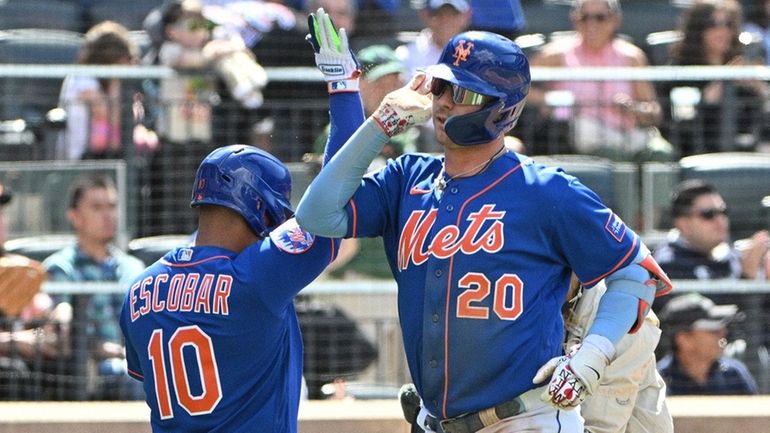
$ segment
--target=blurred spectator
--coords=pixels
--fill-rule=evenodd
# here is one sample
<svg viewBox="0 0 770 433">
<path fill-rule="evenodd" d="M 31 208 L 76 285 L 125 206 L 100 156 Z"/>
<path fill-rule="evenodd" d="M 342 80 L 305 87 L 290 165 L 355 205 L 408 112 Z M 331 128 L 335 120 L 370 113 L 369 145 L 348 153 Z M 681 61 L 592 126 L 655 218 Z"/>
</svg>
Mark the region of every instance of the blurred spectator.
<svg viewBox="0 0 770 433">
<path fill-rule="evenodd" d="M 362 44 L 354 43 L 354 48 L 359 48 L 374 43 L 381 43 L 390 44 L 391 40 L 395 40 L 396 33 L 400 30 L 396 19 L 402 0 L 352 0 L 355 8 L 355 25 L 358 39 L 369 41 Z M 299 11 L 312 11 L 319 6 L 312 4 L 314 0 L 273 0 L 287 5 Z M 348 28 L 335 18 L 334 21 L 338 28 Z M 329 14 L 336 14 L 325 6 L 321 5 Z"/>
<path fill-rule="evenodd" d="M 0 400 L 13 399 L 32 399 L 37 397 L 31 386 L 31 367 L 35 359 L 48 359 L 55 358 L 57 354 L 50 342 L 56 339 L 56 335 L 45 322 L 52 303 L 48 296 L 40 292 L 41 285 L 46 277 L 45 270 L 40 263 L 23 256 L 5 252 L 4 245 L 8 235 L 6 208 L 13 196 L 9 188 L 0 183 L 0 299 L 0 356 Z"/>
<path fill-rule="evenodd" d="M 306 66 L 313 63 L 312 52 L 308 52 L 305 36 L 309 31 L 305 17 L 319 8 L 323 8 L 332 18 L 337 28 L 344 28 L 348 34 L 352 48 L 357 49 L 356 36 L 356 22 L 358 9 L 356 0 L 308 0 L 298 15 L 304 18 L 296 19 L 292 26 L 275 26 L 259 40 L 252 49 L 263 66 Z"/>
<path fill-rule="evenodd" d="M 113 158 L 122 156 L 124 142 L 133 142 L 138 148 L 152 150 L 157 146 L 157 139 L 152 131 L 145 128 L 140 117 L 143 113 L 134 106 L 133 116 L 126 117 L 121 107 L 131 105 L 126 103 L 126 90 L 119 79 L 108 78 L 100 79 L 84 76 L 69 76 L 63 82 L 59 100 L 60 107 L 66 111 L 66 128 L 58 138 L 56 153 L 56 158 L 73 160 L 95 158 Z M 137 59 L 138 49 L 130 38 L 127 29 L 118 23 L 106 21 L 93 26 L 85 35 L 85 41 L 79 53 L 78 63 L 84 65 L 132 65 Z M 124 122 L 136 122 L 133 128 L 123 128 Z M 125 137 L 124 131 L 131 131 L 129 137 Z"/>
<path fill-rule="evenodd" d="M 144 264 L 138 259 L 129 255 L 113 245 L 117 227 L 117 191 L 112 181 L 108 177 L 92 176 L 77 179 L 71 186 L 67 216 L 75 231 L 77 243 L 54 253 L 43 261 L 51 281 L 81 282 L 112 281 L 127 284 L 144 269 Z M 93 362 L 100 378 L 92 395 L 94 399 L 137 399 L 142 397 L 140 384 L 129 379 L 126 373 L 124 348 L 118 322 L 124 296 L 119 293 L 95 293 L 90 295 L 69 295 L 57 296 L 55 301 L 73 306 L 73 316 L 72 333 L 85 332 L 89 357 L 89 362 Z M 72 335 L 74 345 L 83 339 L 82 335 Z"/>
<path fill-rule="evenodd" d="M 263 101 L 261 90 L 267 83 L 267 76 L 264 70 L 255 60 L 253 56 L 247 49 L 239 34 L 233 33 L 217 34 L 215 24 L 204 17 L 201 4 L 198 0 L 174 0 L 166 3 L 161 9 L 161 18 L 163 25 L 165 40 L 160 44 L 159 55 L 160 63 L 174 68 L 199 70 L 210 68 L 224 81 L 230 94 L 246 108 L 256 108 L 262 105 Z"/>
<path fill-rule="evenodd" d="M 770 97 L 770 85 L 760 80 L 741 80 L 732 82 L 716 81 L 673 82 L 664 87 L 663 95 L 670 98 L 668 117 L 678 124 L 666 135 L 673 141 L 679 144 L 682 155 L 711 152 L 735 148 L 745 150 L 752 149 L 760 138 L 767 118 L 764 101 Z M 745 57 L 745 45 L 739 38 L 742 27 L 742 11 L 740 3 L 735 0 L 716 1 L 712 0 L 697 0 L 682 14 L 680 31 L 683 38 L 672 46 L 671 64 L 676 66 L 699 65 L 721 66 L 757 64 L 763 61 Z"/>
<path fill-rule="evenodd" d="M 770 65 L 770 56 L 767 55 L 770 53 L 770 0 L 754 0 L 744 3 L 747 5 L 745 15 L 746 21 L 744 30 L 752 35 L 760 45 L 760 49 L 754 51 L 755 55 L 748 55 L 748 57 L 759 57 L 750 60 L 751 64 L 756 60 L 762 60 L 765 64 Z"/>
<path fill-rule="evenodd" d="M 730 243 L 730 236 L 728 210 L 722 197 L 713 185 L 699 179 L 685 180 L 677 186 L 672 196 L 670 212 L 674 227 L 669 235 L 669 240 L 655 250 L 654 257 L 671 279 L 707 279 L 730 278 L 767 279 L 768 251 L 770 244 L 770 236 L 767 230 L 758 231 L 749 239 L 737 243 L 740 247 Z"/>
<path fill-rule="evenodd" d="M 484 30 L 497 33 L 507 37 L 512 40 L 522 33 L 526 27 L 526 22 L 520 0 L 469 0 L 472 11 L 472 19 L 470 27 L 475 30 Z"/>
<path fill-rule="evenodd" d="M 359 81 L 360 91 L 365 117 L 370 116 L 378 107 L 385 95 L 403 86 L 406 82 L 406 70 L 404 64 L 397 58 L 393 49 L 386 45 L 379 44 L 367 47 L 359 51 L 356 55 L 361 64 L 362 75 Z M 404 133 L 392 138 L 383 148 L 381 155 L 384 159 L 395 158 L 403 153 L 417 151 L 418 128 L 412 128 Z M 315 151 L 321 154 L 326 143 L 329 131 L 328 126 L 315 142 Z"/>
<path fill-rule="evenodd" d="M 677 296 L 668 302 L 661 313 L 661 326 L 665 331 L 671 351 L 657 363 L 657 369 L 666 382 L 668 395 L 752 395 L 758 393 L 756 382 L 747 368 L 741 361 L 724 356 L 724 350 L 727 344 L 727 325 L 739 315 L 737 305 L 715 305 L 713 301 L 697 293 L 692 293 Z"/>
<path fill-rule="evenodd" d="M 533 86 L 528 98 L 529 103 L 536 106 L 551 127 L 556 127 L 563 131 L 559 139 L 568 142 L 568 135 L 572 135 L 572 151 L 583 154 L 592 154 L 616 160 L 662 160 L 671 159 L 671 146 L 663 139 L 656 127 L 661 119 L 661 111 L 652 83 L 645 81 L 551 81 L 541 86 Z M 634 66 L 641 67 L 649 65 L 646 56 L 640 48 L 617 36 L 616 32 L 621 23 L 622 15 L 619 0 L 578 0 L 574 5 L 570 15 L 575 31 L 572 35 L 560 37 L 549 43 L 530 61 L 533 66 L 576 68 L 589 66 L 620 67 Z M 553 153 L 553 149 L 536 149 L 535 153 Z M 564 149 L 555 149 L 558 153 Z"/>
<path fill-rule="evenodd" d="M 396 49 L 396 54 L 406 66 L 408 78 L 413 76 L 419 68 L 435 64 L 443 49 L 451 38 L 466 29 L 470 23 L 471 15 L 470 5 L 467 0 L 426 0 L 418 11 L 418 15 L 421 21 L 425 26 L 415 40 Z"/>
</svg>

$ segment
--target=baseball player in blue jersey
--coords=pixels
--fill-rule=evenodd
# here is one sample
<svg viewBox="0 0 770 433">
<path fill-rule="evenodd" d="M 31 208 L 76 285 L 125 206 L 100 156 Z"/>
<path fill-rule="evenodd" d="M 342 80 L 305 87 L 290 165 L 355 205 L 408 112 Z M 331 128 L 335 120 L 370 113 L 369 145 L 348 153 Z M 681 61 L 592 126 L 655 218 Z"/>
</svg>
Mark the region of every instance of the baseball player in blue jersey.
<svg viewBox="0 0 770 433">
<path fill-rule="evenodd" d="M 302 340 L 292 300 L 299 291 L 317 277 L 336 256 L 339 240 L 314 236 L 297 226 L 290 203 L 291 180 L 288 169 L 271 154 L 250 146 L 234 145 L 215 149 L 199 164 L 190 204 L 199 210 L 198 230 L 192 246 L 173 249 L 150 267 L 129 287 L 121 315 L 121 325 L 125 338 L 129 375 L 143 382 L 154 432 L 257 432 L 296 433 L 302 369 Z M 322 9 L 309 18 L 316 60 L 329 81 L 332 128 L 327 150 L 330 156 L 364 120 L 357 88 L 358 64 L 348 48 L 344 30 L 338 33 Z M 326 75 L 323 67 L 334 72 Z"/>
<path fill-rule="evenodd" d="M 583 422 L 577 411 L 570 411 L 596 389 L 604 370 L 613 357 L 615 343 L 640 325 L 655 296 L 670 290 L 670 284 L 636 234 L 590 190 L 560 169 L 545 167 L 504 147 L 504 134 L 516 125 L 530 85 L 529 62 L 516 44 L 496 34 L 471 31 L 454 36 L 446 46 L 437 64 L 414 77 L 408 86 L 390 93 L 372 116 L 355 133 L 314 180 L 298 206 L 297 219 L 308 231 L 325 236 L 361 237 L 382 236 L 391 269 L 398 285 L 398 307 L 408 365 L 423 404 L 416 422 L 428 432 L 583 432 Z M 599 302 L 594 322 L 578 349 L 562 357 L 563 321 L 560 311 L 573 270 L 587 288 L 605 278 L 607 290 Z M 364 175 L 367 167 L 389 137 L 431 118 L 444 155 L 407 154 L 388 163 L 380 172 Z"/>
</svg>

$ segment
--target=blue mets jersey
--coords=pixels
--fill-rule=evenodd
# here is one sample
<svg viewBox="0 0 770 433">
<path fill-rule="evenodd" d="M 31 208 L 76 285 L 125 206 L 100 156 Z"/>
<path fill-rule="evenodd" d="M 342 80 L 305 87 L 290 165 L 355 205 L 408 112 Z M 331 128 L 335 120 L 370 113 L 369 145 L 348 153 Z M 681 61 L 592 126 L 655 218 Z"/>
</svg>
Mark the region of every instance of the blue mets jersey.
<svg viewBox="0 0 770 433">
<path fill-rule="evenodd" d="M 427 409 L 442 419 L 484 409 L 508 400 L 534 387 L 531 381 L 539 367 L 562 351 L 563 323 L 560 311 L 573 270 L 584 283 L 590 286 L 617 269 L 633 262 L 641 241 L 593 192 L 559 169 L 544 167 L 512 151 L 496 159 L 482 174 L 448 181 L 442 192 L 435 180 L 442 168 L 443 158 L 416 154 L 402 156 L 377 173 L 366 176 L 346 208 L 349 218 L 348 237 L 383 236 L 387 256 L 399 288 L 398 302 L 401 327 L 410 372 Z"/>
<path fill-rule="evenodd" d="M 302 341 L 292 299 L 304 287 L 317 277 L 336 255 L 339 241 L 313 236 L 298 227 L 293 218 L 271 232 L 270 236 L 251 245 L 238 254 L 222 248 L 208 246 L 177 248 L 151 266 L 131 285 L 124 302 L 121 317 L 121 327 L 126 339 L 126 352 L 129 374 L 143 383 L 154 432 L 253 432 L 296 433 L 302 369 Z"/>
</svg>

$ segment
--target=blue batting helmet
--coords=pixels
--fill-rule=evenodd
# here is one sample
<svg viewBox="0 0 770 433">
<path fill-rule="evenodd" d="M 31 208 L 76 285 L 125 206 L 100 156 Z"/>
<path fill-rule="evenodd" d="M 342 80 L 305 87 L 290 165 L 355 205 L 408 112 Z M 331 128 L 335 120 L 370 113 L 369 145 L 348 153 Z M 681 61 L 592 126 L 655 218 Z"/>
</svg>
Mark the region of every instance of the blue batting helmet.
<svg viewBox="0 0 770 433">
<path fill-rule="evenodd" d="M 459 145 L 472 145 L 491 141 L 514 127 L 522 111 L 529 89 L 531 80 L 528 60 L 518 45 L 505 37 L 490 32 L 470 31 L 456 35 L 448 42 L 441 55 L 438 64 L 426 68 L 426 72 L 433 77 L 445 80 L 463 88 L 495 98 L 479 111 L 467 114 L 449 117 L 444 125 L 445 132 L 451 140 Z"/>
<path fill-rule="evenodd" d="M 252 230 L 261 237 L 266 237 L 270 230 L 284 222 L 294 214 L 290 204 L 291 184 L 290 173 L 285 165 L 271 154 L 255 147 L 246 145 L 231 145 L 218 148 L 210 153 L 201 163 L 196 174 L 191 203 L 193 207 L 205 204 L 223 206 L 238 212 L 248 223 Z"/>
</svg>

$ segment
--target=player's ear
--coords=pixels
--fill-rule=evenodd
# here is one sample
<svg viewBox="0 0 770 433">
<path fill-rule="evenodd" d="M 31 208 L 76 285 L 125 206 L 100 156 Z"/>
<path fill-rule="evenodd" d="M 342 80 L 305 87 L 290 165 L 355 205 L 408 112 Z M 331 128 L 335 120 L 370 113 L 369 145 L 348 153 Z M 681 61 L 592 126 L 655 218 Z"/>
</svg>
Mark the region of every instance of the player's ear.
<svg viewBox="0 0 770 433">
<path fill-rule="evenodd" d="M 68 209 L 67 208 L 66 215 L 67 219 L 70 223 L 72 227 L 76 229 L 78 226 L 79 220 L 79 216 L 76 210 L 72 208 Z"/>
</svg>

